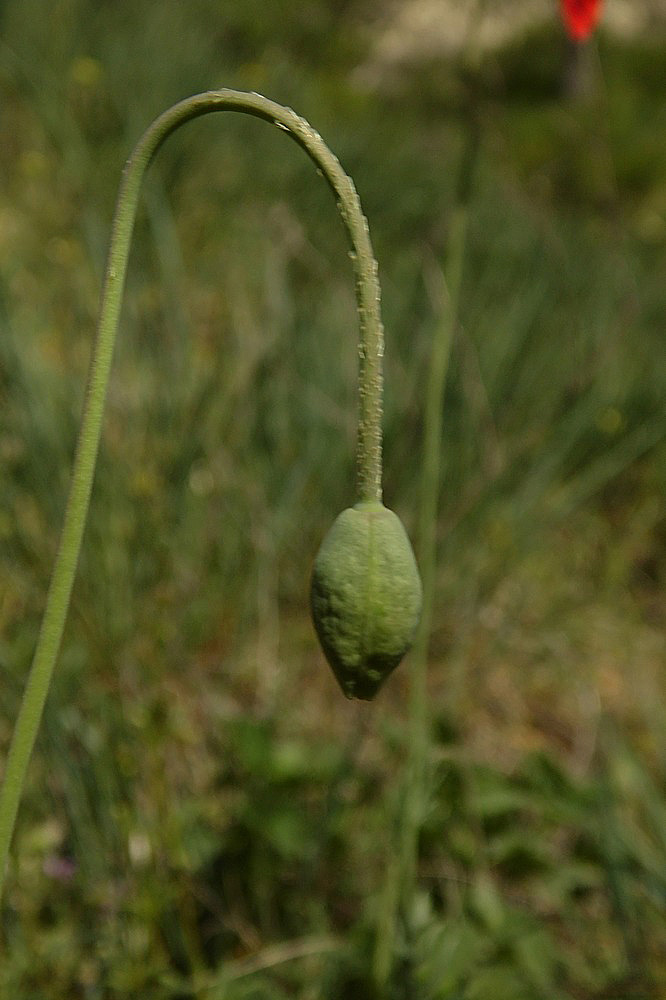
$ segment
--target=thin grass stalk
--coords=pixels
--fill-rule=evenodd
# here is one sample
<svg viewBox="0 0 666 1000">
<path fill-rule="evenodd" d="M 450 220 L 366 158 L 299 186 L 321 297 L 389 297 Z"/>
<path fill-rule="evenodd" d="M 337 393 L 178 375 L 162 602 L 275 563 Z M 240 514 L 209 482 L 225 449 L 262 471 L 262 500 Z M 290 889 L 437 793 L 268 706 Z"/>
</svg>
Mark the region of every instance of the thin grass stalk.
<svg viewBox="0 0 666 1000">
<path fill-rule="evenodd" d="M 457 189 L 449 227 L 444 269 L 438 269 L 440 318 L 434 333 L 424 411 L 424 433 L 421 470 L 420 499 L 417 521 L 417 555 L 423 586 L 423 604 L 422 615 L 411 656 L 408 756 L 397 837 L 398 853 L 389 860 L 382 911 L 378 924 L 374 961 L 374 976 L 380 995 L 384 995 L 394 966 L 399 912 L 408 928 L 417 884 L 418 840 L 427 805 L 426 777 L 431 731 L 427 692 L 427 664 L 436 585 L 437 517 L 442 471 L 443 401 L 453 341 L 458 323 L 461 287 L 465 260 L 470 201 L 479 145 L 479 126 L 477 116 L 472 114 L 459 169 Z"/>
<path fill-rule="evenodd" d="M 425 810 L 425 775 L 431 724 L 428 708 L 427 689 L 427 658 L 432 627 L 436 582 L 437 518 L 442 468 L 443 402 L 452 346 L 459 315 L 460 290 L 464 263 L 468 216 L 468 205 L 459 203 L 452 215 L 446 273 L 442 276 L 445 301 L 442 317 L 434 336 L 425 406 L 423 453 L 417 535 L 417 549 L 424 590 L 423 612 L 412 655 L 410 701 L 408 778 L 402 841 L 403 906 L 407 904 L 416 880 L 418 837 Z"/>
</svg>

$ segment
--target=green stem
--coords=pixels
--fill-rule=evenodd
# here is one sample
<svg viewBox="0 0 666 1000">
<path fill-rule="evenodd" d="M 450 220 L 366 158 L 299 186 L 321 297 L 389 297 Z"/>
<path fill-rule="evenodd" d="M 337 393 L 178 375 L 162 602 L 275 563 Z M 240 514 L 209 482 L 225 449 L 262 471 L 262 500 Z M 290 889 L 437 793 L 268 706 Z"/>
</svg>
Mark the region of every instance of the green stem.
<svg viewBox="0 0 666 1000">
<path fill-rule="evenodd" d="M 97 329 L 64 523 L 35 653 L 12 738 L 0 795 L 0 894 L 3 886 L 11 840 L 28 763 L 32 752 L 63 633 L 88 511 L 100 438 L 104 406 L 141 183 L 147 167 L 166 138 L 182 124 L 213 111 L 239 111 L 267 121 L 287 132 L 309 155 L 333 191 L 348 236 L 354 268 L 360 329 L 358 467 L 357 491 L 360 500 L 381 500 L 381 434 L 383 334 L 379 306 L 380 297 L 377 270 L 366 223 L 354 185 L 316 131 L 294 112 L 259 95 L 223 90 L 193 96 L 179 103 L 157 118 L 140 139 L 125 167 L 117 201 Z"/>
</svg>

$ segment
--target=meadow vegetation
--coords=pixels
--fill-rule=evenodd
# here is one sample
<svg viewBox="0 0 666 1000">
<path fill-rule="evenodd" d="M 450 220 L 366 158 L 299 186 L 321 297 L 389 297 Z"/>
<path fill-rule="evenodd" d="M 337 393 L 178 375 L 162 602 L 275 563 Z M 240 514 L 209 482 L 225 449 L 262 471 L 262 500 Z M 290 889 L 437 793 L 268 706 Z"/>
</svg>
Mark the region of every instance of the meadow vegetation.
<svg viewBox="0 0 666 1000">
<path fill-rule="evenodd" d="M 413 534 L 420 478 L 424 388 L 432 339 L 448 304 L 442 273 L 464 155 L 476 130 L 460 308 L 446 385 L 434 621 L 429 654 L 428 807 L 421 820 L 417 894 L 401 918 L 387 1000 L 659 1000 L 666 988 L 666 407 L 666 95 L 662 87 L 666 37 L 627 42 L 600 33 L 595 87 L 585 100 L 565 94 L 567 53 L 558 21 L 483 57 L 473 72 L 464 58 L 428 58 L 375 77 L 366 70 L 382 5 L 359 0 L 280 4 L 9 0 L 0 9 L 0 760 L 5 754 L 32 654 L 62 520 L 115 194 L 124 160 L 144 127 L 164 108 L 186 95 L 222 86 L 259 91 L 302 114 L 319 130 L 356 182 L 379 260 L 386 330 L 385 497 Z M 0 995 L 22 1000 L 188 1000 L 379 999 L 372 968 L 401 805 L 408 734 L 409 659 L 370 705 L 346 702 L 318 648 L 307 609 L 312 559 L 333 518 L 354 500 L 357 347 L 352 272 L 332 197 L 299 149 L 265 123 L 215 115 L 173 135 L 150 170 L 138 222 L 92 505 L 69 621 L 19 817 L 0 928 Z"/>
</svg>

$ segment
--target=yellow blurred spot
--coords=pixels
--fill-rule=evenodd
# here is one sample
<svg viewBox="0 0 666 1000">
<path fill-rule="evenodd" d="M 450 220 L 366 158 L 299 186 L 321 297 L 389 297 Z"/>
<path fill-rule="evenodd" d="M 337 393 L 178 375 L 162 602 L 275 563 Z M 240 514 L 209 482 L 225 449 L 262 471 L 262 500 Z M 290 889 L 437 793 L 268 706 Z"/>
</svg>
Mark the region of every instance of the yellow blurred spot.
<svg viewBox="0 0 666 1000">
<path fill-rule="evenodd" d="M 31 828 L 22 838 L 22 847 L 29 852 L 33 851 L 39 853 L 54 849 L 60 846 L 64 838 L 65 832 L 61 822 L 55 818 L 50 818 L 40 825 Z"/>
<path fill-rule="evenodd" d="M 151 497 L 160 491 L 161 484 L 156 474 L 151 470 L 144 467 L 140 467 L 131 480 L 130 488 L 133 495 L 137 497 Z"/>
<path fill-rule="evenodd" d="M 597 427 L 601 432 L 610 436 L 617 434 L 623 427 L 624 423 L 624 419 L 620 410 L 612 405 L 604 409 L 597 414 L 596 421 Z"/>
<path fill-rule="evenodd" d="M 98 86 L 104 75 L 104 71 L 102 65 L 92 57 L 84 56 L 74 60 L 70 68 L 70 78 L 73 83 L 81 88 L 92 89 Z"/>
</svg>

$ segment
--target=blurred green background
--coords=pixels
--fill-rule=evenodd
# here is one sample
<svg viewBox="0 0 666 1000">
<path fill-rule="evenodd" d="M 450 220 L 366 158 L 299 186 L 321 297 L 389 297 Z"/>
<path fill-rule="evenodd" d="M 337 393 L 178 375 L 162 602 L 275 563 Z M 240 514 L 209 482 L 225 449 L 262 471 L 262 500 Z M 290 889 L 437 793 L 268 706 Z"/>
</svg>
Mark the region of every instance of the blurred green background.
<svg viewBox="0 0 666 1000">
<path fill-rule="evenodd" d="M 107 0 L 5 0 L 0 9 L 0 744 L 4 757 L 31 658 L 63 514 L 115 194 L 124 161 L 144 128 L 166 106 L 191 93 L 223 86 L 259 91 L 310 119 L 356 181 L 379 261 L 386 329 L 385 497 L 413 534 L 420 484 L 423 401 L 432 340 L 447 307 L 442 275 L 452 214 L 468 179 L 469 218 L 460 309 L 445 393 L 435 618 L 429 657 L 428 809 L 419 840 L 419 894 L 400 939 L 388 997 L 419 1000 L 660 999 L 666 989 L 665 496 L 666 488 L 666 27 L 654 3 L 637 28 L 611 0 L 597 39 L 576 58 L 566 42 L 554 2 L 523 18 L 522 4 L 389 4 L 382 0 L 114 3 Z M 307 608 L 310 567 L 317 546 L 337 513 L 354 500 L 356 321 L 350 261 L 333 200 L 300 149 L 266 124 L 232 115 L 197 121 L 171 138 L 150 170 L 137 227 L 90 519 L 69 621 L 20 813 L 1 924 L 0 995 L 15 1000 L 146 997 L 153 1000 L 373 997 L 373 949 L 394 847 L 408 735 L 409 659 L 370 706 L 345 702 L 318 650 Z"/>
</svg>

